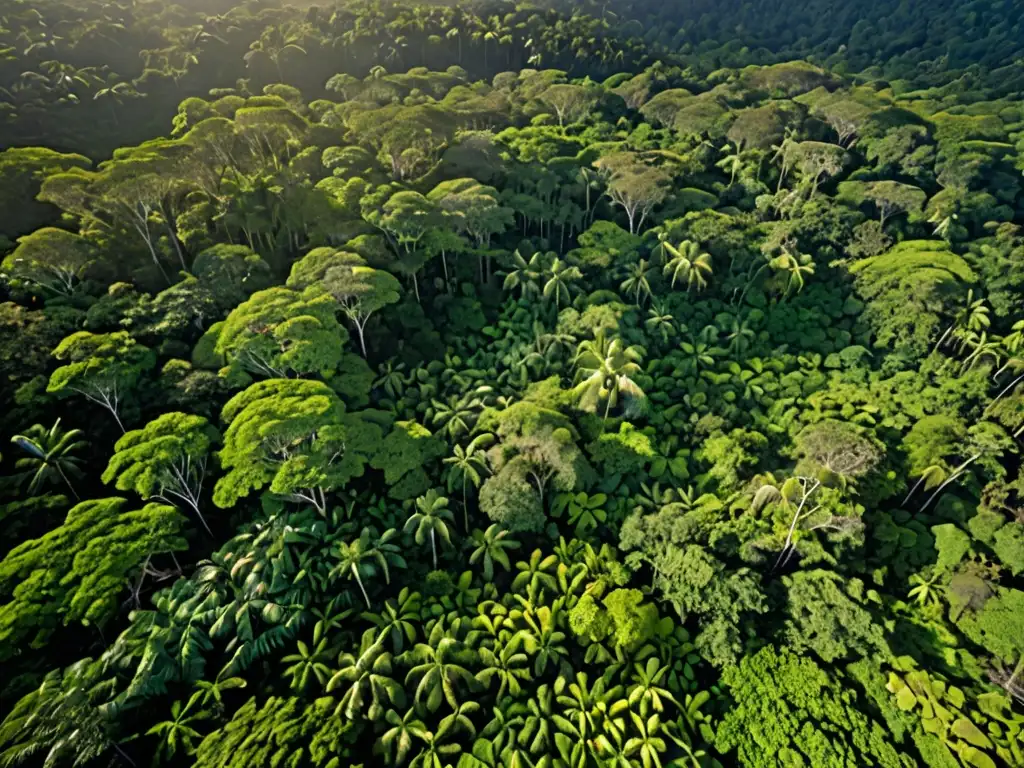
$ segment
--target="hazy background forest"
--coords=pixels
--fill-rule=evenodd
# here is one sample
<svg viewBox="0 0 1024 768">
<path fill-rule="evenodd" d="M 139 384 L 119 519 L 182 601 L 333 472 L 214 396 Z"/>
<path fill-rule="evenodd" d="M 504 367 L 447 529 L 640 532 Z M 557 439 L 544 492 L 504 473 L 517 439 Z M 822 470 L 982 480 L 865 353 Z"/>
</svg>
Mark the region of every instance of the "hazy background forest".
<svg viewBox="0 0 1024 768">
<path fill-rule="evenodd" d="M 426 768 L 861 768 L 1024 768 L 1024 5 L 1017 0 L 581 2 L 128 2 L 7 0 L 0 16 L 0 766 L 422 766 Z"/>
</svg>

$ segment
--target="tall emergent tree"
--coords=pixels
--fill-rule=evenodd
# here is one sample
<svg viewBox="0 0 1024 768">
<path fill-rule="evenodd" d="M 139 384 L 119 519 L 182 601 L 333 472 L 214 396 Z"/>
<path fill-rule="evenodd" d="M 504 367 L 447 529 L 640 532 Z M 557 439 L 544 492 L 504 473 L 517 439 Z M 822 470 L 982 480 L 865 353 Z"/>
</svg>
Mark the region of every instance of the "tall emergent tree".
<svg viewBox="0 0 1024 768">
<path fill-rule="evenodd" d="M 48 391 L 63 396 L 77 394 L 104 408 L 112 415 L 121 431 L 125 431 L 121 416 L 126 401 L 131 400 L 135 386 L 144 373 L 154 366 L 155 356 L 148 348 L 139 344 L 125 332 L 121 331 L 105 334 L 95 334 L 81 330 L 64 339 L 53 352 L 54 356 L 65 364 L 54 371 L 49 380 Z"/>
<path fill-rule="evenodd" d="M 201 500 L 208 463 L 213 448 L 220 440 L 220 434 L 204 417 L 179 412 L 164 413 L 141 429 L 128 432 L 119 439 L 114 447 L 114 453 L 102 477 L 105 483 L 115 482 L 115 487 L 122 491 L 133 490 L 145 499 L 156 499 L 172 505 L 183 504 L 195 514 L 209 534 L 213 535 L 201 509 Z"/>
</svg>

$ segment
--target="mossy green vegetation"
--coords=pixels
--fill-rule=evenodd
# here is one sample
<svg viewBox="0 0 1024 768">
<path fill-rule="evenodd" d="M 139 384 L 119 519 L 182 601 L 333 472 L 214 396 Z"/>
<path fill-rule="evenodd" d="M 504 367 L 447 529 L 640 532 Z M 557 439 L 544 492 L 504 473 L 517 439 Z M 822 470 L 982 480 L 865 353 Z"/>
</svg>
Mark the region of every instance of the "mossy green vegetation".
<svg viewBox="0 0 1024 768">
<path fill-rule="evenodd" d="M 375 4 L 309 5 L 16 0 L 0 21 L 0 366 L 0 765 L 407 766 L 430 768 L 855 768 L 1024 768 L 1024 118 L 1021 20 L 1014 3 L 717 3 Z"/>
</svg>

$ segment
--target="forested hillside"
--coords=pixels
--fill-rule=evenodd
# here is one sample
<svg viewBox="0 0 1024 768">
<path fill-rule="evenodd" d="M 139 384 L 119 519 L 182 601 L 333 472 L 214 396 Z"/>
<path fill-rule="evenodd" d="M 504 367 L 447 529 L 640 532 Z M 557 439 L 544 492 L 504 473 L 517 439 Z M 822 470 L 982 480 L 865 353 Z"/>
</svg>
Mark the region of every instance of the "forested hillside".
<svg viewBox="0 0 1024 768">
<path fill-rule="evenodd" d="M 671 87 L 704 88 L 716 70 L 804 59 L 861 81 L 884 80 L 901 97 L 936 101 L 943 108 L 999 98 L 1019 99 L 1024 90 L 1024 13 L 1019 0 L 904 0 L 900 4 L 826 1 L 741 3 L 736 0 L 689 0 L 680 3 L 645 0 L 553 0 L 520 4 L 488 0 L 450 5 L 365 2 L 295 8 L 275 2 L 208 0 L 109 2 L 103 0 L 9 0 L 0 18 L 0 126 L 6 126 L 5 144 L 40 145 L 102 159 L 119 147 L 164 134 L 181 100 L 233 87 L 259 95 L 265 85 L 283 81 L 300 89 L 308 102 L 331 96 L 324 84 L 339 72 L 363 79 L 377 65 L 396 73 L 423 66 L 438 72 L 459 65 L 475 80 L 525 68 L 561 69 L 571 78 L 603 79 L 621 72 L 637 73 L 657 61 L 684 70 L 676 80 L 655 85 L 655 90 Z"/>
<path fill-rule="evenodd" d="M 1024 768 L 1024 40 L 1019 3 L 670 3 L 309 5 L 13 0 L 0 24 L 0 766 L 639 768 Z"/>
</svg>

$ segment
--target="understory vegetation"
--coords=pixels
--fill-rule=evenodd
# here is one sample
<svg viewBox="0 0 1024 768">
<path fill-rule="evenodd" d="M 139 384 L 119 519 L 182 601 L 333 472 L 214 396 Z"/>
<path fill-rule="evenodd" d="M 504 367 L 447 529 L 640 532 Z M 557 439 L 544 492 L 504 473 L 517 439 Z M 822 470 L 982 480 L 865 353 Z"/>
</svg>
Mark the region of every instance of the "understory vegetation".
<svg viewBox="0 0 1024 768">
<path fill-rule="evenodd" d="M 17 0 L 0 18 L 0 451 L 0 766 L 120 765 L 485 768 L 724 768 L 1024 768 L 1024 59 L 1019 3 L 870 4 L 608 3 L 293 6 Z"/>
</svg>

